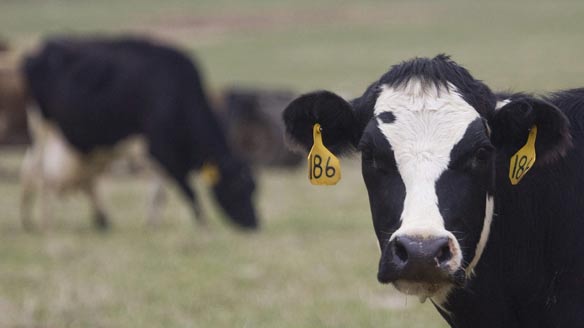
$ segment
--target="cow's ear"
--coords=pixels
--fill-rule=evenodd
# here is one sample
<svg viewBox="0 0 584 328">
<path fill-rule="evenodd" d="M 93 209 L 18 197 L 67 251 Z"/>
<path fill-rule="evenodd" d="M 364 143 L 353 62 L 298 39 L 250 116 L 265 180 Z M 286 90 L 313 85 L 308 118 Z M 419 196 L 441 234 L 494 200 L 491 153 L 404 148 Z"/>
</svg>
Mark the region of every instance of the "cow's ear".
<svg viewBox="0 0 584 328">
<path fill-rule="evenodd" d="M 527 96 L 522 96 L 511 101 L 496 111 L 488 122 L 492 130 L 491 141 L 496 148 L 507 150 L 511 155 L 525 144 L 532 126 L 537 126 L 537 133 L 535 146 L 537 157 L 537 161 L 541 164 L 548 164 L 564 156 L 572 145 L 569 122 L 566 116 L 554 105 L 546 101 Z"/>
<path fill-rule="evenodd" d="M 300 96 L 292 101 L 284 111 L 283 116 L 289 145 L 307 152 L 309 151 L 313 143 L 313 127 L 317 122 L 321 126 L 324 145 L 336 155 L 342 154 L 354 148 L 358 142 L 360 135 L 352 105 L 339 96 L 329 91 L 317 91 Z"/>
</svg>

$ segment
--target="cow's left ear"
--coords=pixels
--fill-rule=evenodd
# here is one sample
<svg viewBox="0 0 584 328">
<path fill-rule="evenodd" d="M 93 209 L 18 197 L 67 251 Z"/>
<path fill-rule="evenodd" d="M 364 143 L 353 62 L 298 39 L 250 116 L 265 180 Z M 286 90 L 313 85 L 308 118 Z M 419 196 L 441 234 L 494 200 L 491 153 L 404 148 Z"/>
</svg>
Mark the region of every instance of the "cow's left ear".
<svg viewBox="0 0 584 328">
<path fill-rule="evenodd" d="M 535 146 L 538 162 L 545 165 L 563 157 L 572 145 L 569 120 L 557 107 L 546 101 L 528 96 L 522 96 L 513 100 L 494 112 L 488 122 L 492 131 L 491 140 L 496 149 L 503 149 L 508 151 L 510 156 L 525 144 L 532 126 L 537 126 L 537 133 Z"/>
<path fill-rule="evenodd" d="M 329 91 L 316 91 L 300 96 L 291 102 L 284 111 L 283 116 L 286 129 L 287 139 L 290 146 L 298 146 L 303 151 L 308 153 L 313 144 L 313 126 L 317 123 L 321 125 L 323 142 L 326 147 L 336 155 L 342 154 L 353 148 L 355 148 L 362 132 L 359 128 L 352 105 L 341 97 Z"/>
</svg>

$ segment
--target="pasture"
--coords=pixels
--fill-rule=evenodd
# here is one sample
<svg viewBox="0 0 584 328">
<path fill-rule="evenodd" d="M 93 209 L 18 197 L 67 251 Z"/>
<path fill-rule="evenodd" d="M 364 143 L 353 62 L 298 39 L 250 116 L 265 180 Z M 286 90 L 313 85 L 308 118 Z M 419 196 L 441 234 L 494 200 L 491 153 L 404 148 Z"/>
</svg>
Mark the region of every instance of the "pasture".
<svg viewBox="0 0 584 328">
<path fill-rule="evenodd" d="M 194 226 L 187 207 L 172 186 L 162 224 L 156 228 L 146 227 L 145 218 L 149 184 L 142 176 L 111 175 L 105 178 L 106 204 L 113 221 L 113 231 L 104 234 L 93 231 L 85 198 L 74 194 L 55 204 L 54 223 L 47 233 L 26 233 L 21 230 L 18 214 L 19 192 L 17 173 L 23 149 L 13 148 L 0 152 L 0 327 L 446 327 L 444 322 L 429 302 L 421 305 L 415 297 L 407 297 L 376 281 L 378 251 L 373 232 L 365 188 L 360 175 L 358 156 L 343 161 L 343 179 L 337 187 L 313 187 L 308 183 L 304 165 L 294 170 L 256 168 L 259 191 L 256 196 L 263 227 L 259 233 L 241 233 L 226 225 L 219 211 L 211 211 L 211 225 L 207 231 Z M 411 57 L 447 53 L 494 89 L 538 91 L 584 86 L 584 46 L 582 42 L 584 3 L 577 1 L 532 2 L 528 1 L 363 1 L 358 4 L 347 1 L 196 1 L 58 1 L 0 1 L 0 37 L 5 38 L 20 52 L 33 48 L 41 36 L 51 33 L 147 33 L 178 45 L 195 55 L 213 93 L 231 84 L 292 89 L 301 93 L 318 87 L 333 90 L 348 97 L 357 95 L 391 65 Z M 193 176 L 206 209 L 216 209 L 202 181 Z"/>
</svg>

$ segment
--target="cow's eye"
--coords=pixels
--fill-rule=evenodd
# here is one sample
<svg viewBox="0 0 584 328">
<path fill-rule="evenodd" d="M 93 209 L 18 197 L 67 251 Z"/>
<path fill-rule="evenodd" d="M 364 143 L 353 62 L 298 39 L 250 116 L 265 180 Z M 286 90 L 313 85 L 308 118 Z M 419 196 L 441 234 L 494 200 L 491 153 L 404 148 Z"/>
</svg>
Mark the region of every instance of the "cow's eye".
<svg viewBox="0 0 584 328">
<path fill-rule="evenodd" d="M 492 148 L 486 147 L 479 147 L 475 152 L 474 157 L 477 162 L 483 163 L 487 162 L 490 158 L 492 153 Z"/>
<path fill-rule="evenodd" d="M 485 161 L 489 158 L 490 152 L 491 151 L 484 147 L 480 147 L 475 153 L 475 159 L 479 160 L 480 161 Z"/>
</svg>

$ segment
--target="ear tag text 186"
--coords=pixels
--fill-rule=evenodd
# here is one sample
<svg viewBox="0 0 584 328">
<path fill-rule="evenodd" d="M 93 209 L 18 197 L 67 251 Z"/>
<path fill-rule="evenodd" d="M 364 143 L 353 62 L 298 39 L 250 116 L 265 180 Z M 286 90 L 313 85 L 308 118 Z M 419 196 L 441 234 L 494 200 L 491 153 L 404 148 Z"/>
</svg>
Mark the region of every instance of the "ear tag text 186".
<svg viewBox="0 0 584 328">
<path fill-rule="evenodd" d="M 308 176 L 312 185 L 335 185 L 341 178 L 340 162 L 337 157 L 324 146 L 322 139 L 322 132 L 319 124 L 318 123 L 313 126 L 313 145 L 308 156 Z"/>
<path fill-rule="evenodd" d="M 533 166 L 535 162 L 536 158 L 535 144 L 537 135 L 537 126 L 534 126 L 530 129 L 526 144 L 513 155 L 510 160 L 509 178 L 512 185 L 517 185 L 520 181 L 525 175 Z"/>
</svg>

